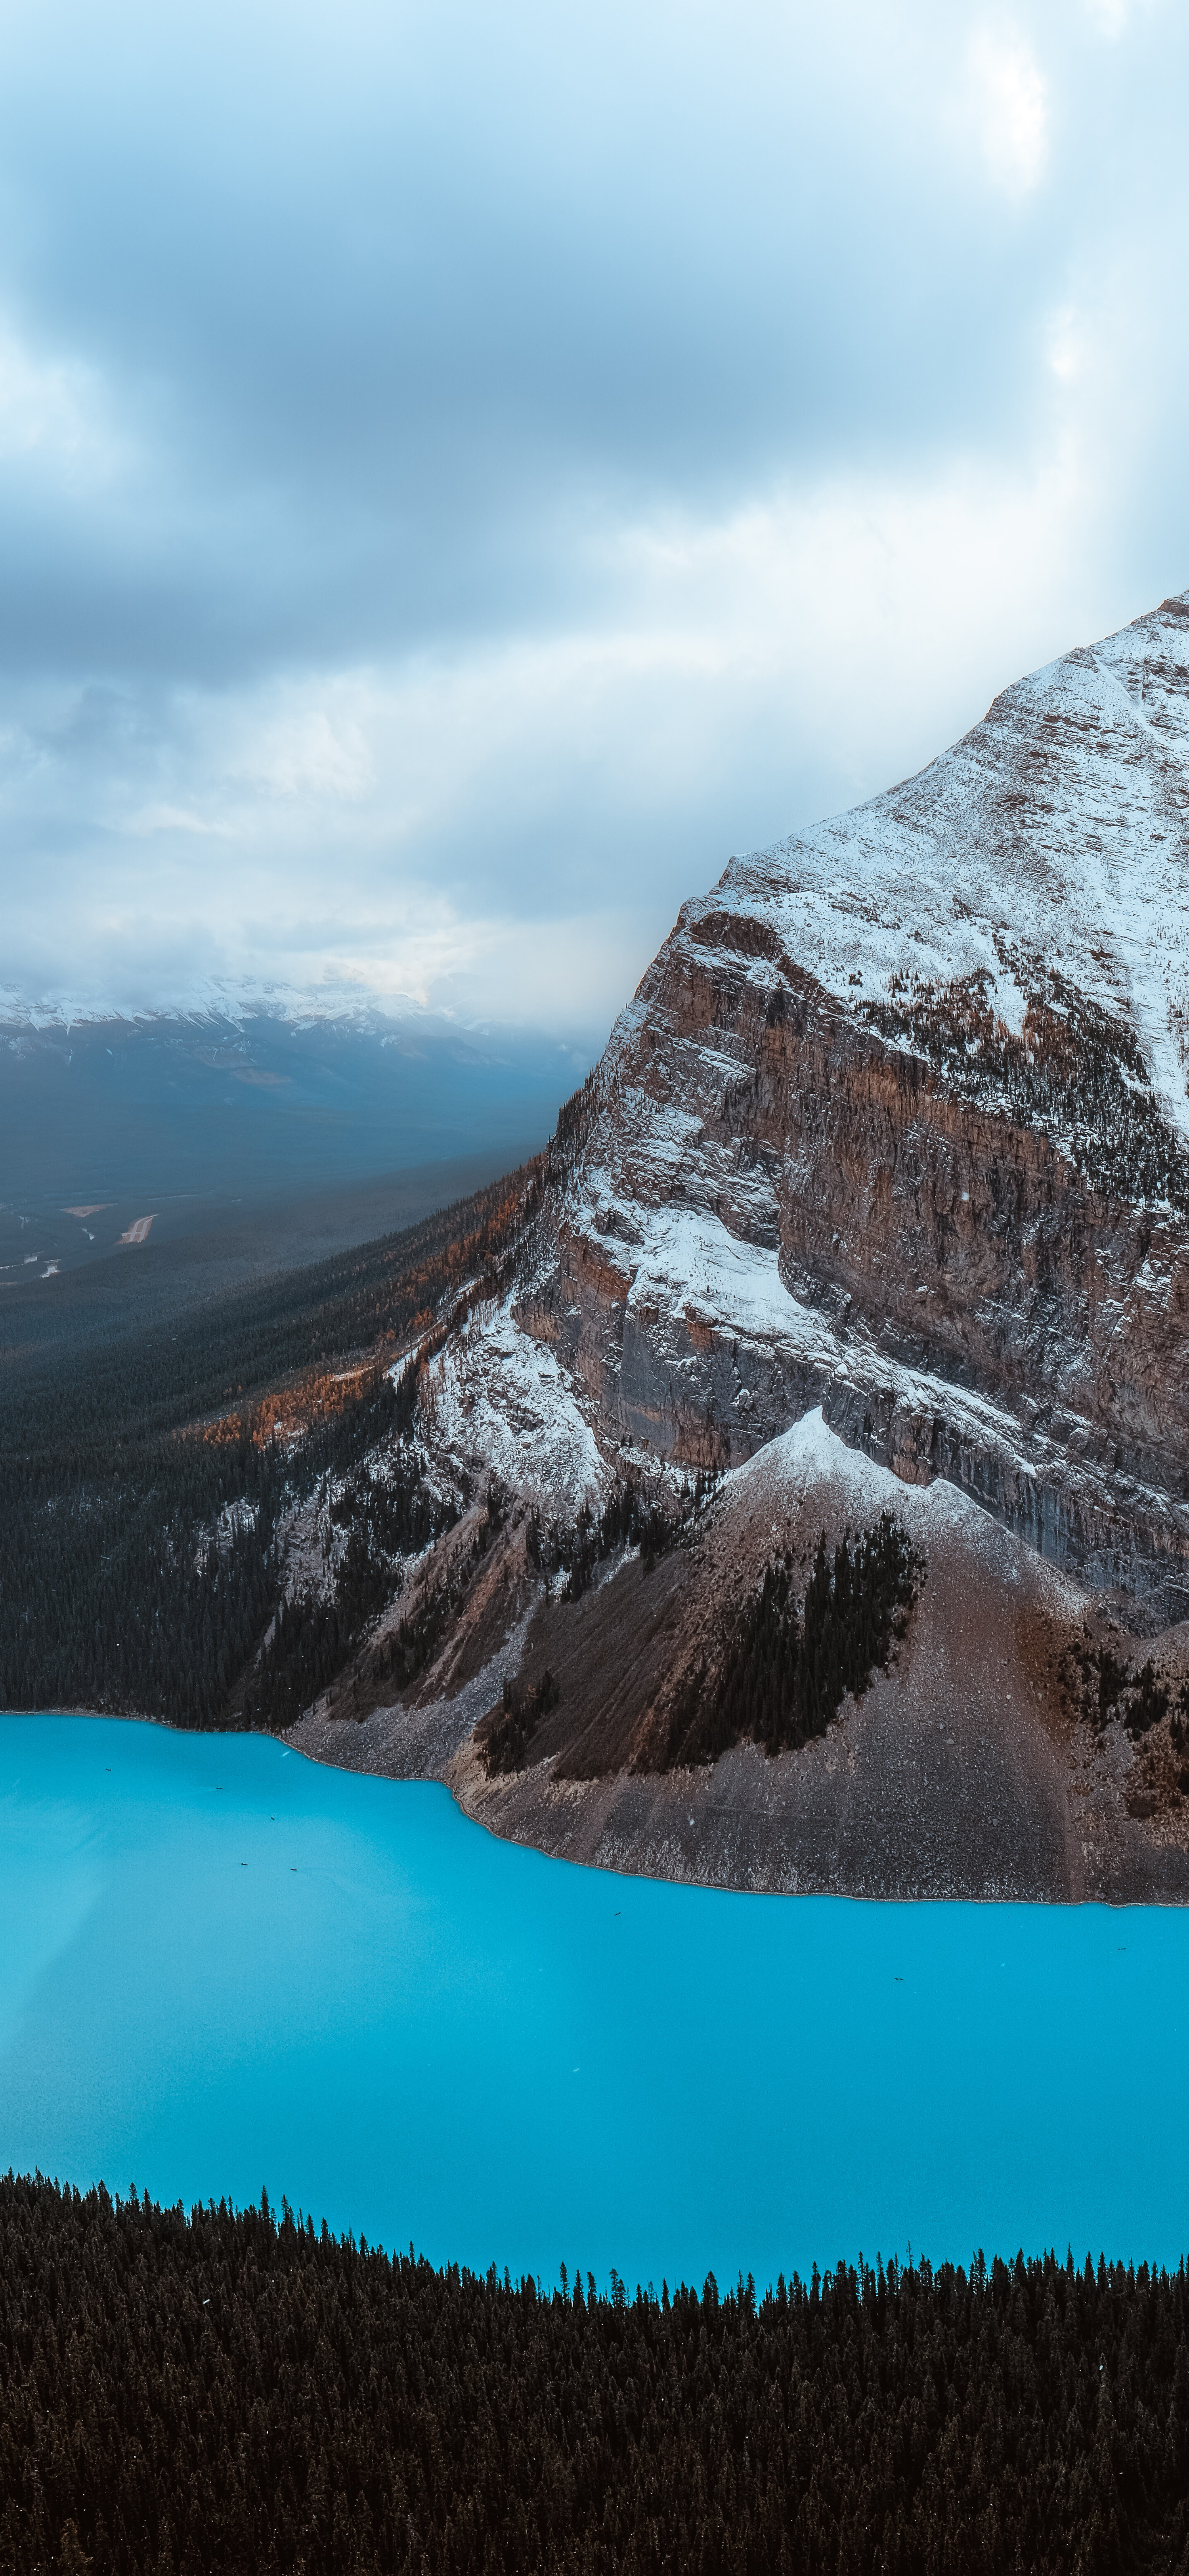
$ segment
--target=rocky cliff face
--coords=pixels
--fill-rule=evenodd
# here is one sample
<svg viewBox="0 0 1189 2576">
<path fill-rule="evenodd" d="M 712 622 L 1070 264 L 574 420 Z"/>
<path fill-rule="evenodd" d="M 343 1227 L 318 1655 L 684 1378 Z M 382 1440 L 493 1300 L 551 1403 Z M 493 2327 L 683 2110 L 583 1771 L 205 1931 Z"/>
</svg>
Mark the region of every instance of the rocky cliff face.
<svg viewBox="0 0 1189 2576">
<path fill-rule="evenodd" d="M 917 777 L 835 822 L 731 865 L 711 895 L 689 902 L 619 1025 L 581 1106 L 568 1181 L 556 1194 L 518 1321 L 572 1377 L 605 1432 L 682 1462 L 737 1463 L 819 1403 L 831 1428 L 912 1485 L 945 1476 L 1096 1591 L 1121 1590 L 1153 1627 L 1189 1607 L 1189 1107 L 1185 1076 L 1189 1018 L 1189 594 L 1005 691 L 971 733 Z"/>
<path fill-rule="evenodd" d="M 526 1196 L 514 1293 L 473 1294 L 421 1373 L 421 1426 L 438 1475 L 473 1497 L 498 1478 L 499 1535 L 455 1533 L 419 1572 L 418 1615 L 445 1641 L 412 1690 L 387 1705 L 382 1638 L 341 1693 L 302 1720 L 306 1749 L 398 1773 L 435 1772 L 492 1828 L 574 1858 L 745 1887 L 913 1896 L 1189 1899 L 1189 977 L 1189 595 L 1006 691 L 969 735 L 920 775 L 850 815 L 731 866 L 710 896 L 687 903 Z M 843 1684 L 809 1608 L 825 1559 L 878 1518 L 913 1548 L 920 1578 L 893 1648 Z M 835 1676 L 814 1733 L 772 1731 L 763 1694 L 812 1652 Z M 756 1622 L 778 1580 L 804 1625 L 762 1661 Z M 830 1600 L 868 1634 L 837 1552 Z M 687 1483 L 692 1467 L 729 1470 L 707 1509 Z M 679 1541 L 639 1539 L 657 1512 L 681 1523 Z"/>
</svg>

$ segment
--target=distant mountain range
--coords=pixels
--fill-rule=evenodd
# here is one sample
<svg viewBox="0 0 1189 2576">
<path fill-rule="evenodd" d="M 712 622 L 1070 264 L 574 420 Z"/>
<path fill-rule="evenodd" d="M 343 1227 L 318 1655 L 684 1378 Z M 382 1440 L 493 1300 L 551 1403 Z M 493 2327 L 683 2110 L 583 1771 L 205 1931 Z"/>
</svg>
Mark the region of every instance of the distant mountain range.
<svg viewBox="0 0 1189 2576">
<path fill-rule="evenodd" d="M 73 1016 L 67 1004 L 34 1007 L 0 995 L 0 1202 L 23 1213 L 55 1203 L 191 1193 L 296 1192 L 459 1155 L 502 1153 L 510 1163 L 543 1140 L 589 1054 L 534 1032 L 465 1029 L 426 1013 L 387 1014 L 355 999 L 336 1008 L 294 995 L 271 996 L 267 1008 L 243 995 L 187 1012 Z"/>
<path fill-rule="evenodd" d="M 256 979 L 204 978 L 149 1000 L 134 1001 L 100 991 L 74 992 L 50 988 L 38 993 L 0 978 L 0 1027 L 9 1033 L 25 1030 L 67 1030 L 102 1024 L 144 1029 L 156 1026 L 233 1028 L 261 1023 L 345 1027 L 382 1037 L 395 1033 L 430 1036 L 468 1033 L 452 1015 L 427 1010 L 408 995 L 380 996 L 354 982 L 306 987 Z M 492 1034 L 485 1025 L 478 1032 L 481 1037 Z"/>
</svg>

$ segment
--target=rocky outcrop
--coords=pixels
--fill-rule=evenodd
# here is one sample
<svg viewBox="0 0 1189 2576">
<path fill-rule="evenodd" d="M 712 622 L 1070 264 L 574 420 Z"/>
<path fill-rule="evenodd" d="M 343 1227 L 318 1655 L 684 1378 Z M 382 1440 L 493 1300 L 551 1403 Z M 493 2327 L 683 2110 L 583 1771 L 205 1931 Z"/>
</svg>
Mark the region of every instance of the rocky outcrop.
<svg viewBox="0 0 1189 2576">
<path fill-rule="evenodd" d="M 616 1551 L 601 1579 L 575 1599 L 534 1579 L 514 1512 L 475 1581 L 458 1624 L 421 1686 L 395 1705 L 366 1672 L 304 1717 L 289 1740 L 313 1757 L 397 1776 L 445 1779 L 466 1811 L 495 1832 L 575 1862 L 758 1892 L 851 1894 L 865 1897 L 1168 1902 L 1189 1900 L 1189 1771 L 1185 1757 L 1189 1627 L 1133 1651 L 1132 1669 L 1155 1657 L 1160 1713 L 1138 1728 L 1134 1689 L 1121 1689 L 1104 1721 L 1094 1691 L 1102 1668 L 1118 1677 L 1129 1642 L 1115 1624 L 1090 1609 L 1081 1587 L 942 1480 L 912 1490 L 835 1437 L 815 1412 L 730 1475 L 679 1545 L 650 1565 L 635 1551 Z M 775 1541 L 807 1568 L 823 1525 L 831 1542 L 893 1508 L 923 1570 L 918 1594 L 893 1654 L 810 1742 L 775 1754 L 739 1741 L 712 1763 L 669 1765 L 663 1754 L 672 1716 L 712 1667 L 735 1607 L 753 1591 Z M 515 1768 L 490 1770 L 480 1746 L 506 1684 L 526 1695 L 548 1672 L 553 1688 Z M 465 1524 L 435 1554 L 465 1545 Z"/>
<path fill-rule="evenodd" d="M 1007 691 L 956 748 L 883 798 L 729 869 L 711 895 L 686 904 L 526 1198 L 514 1292 L 474 1294 L 422 1375 L 421 1424 L 441 1476 L 472 1495 L 499 1478 L 501 1533 L 432 1669 L 390 1706 L 381 1655 L 301 1723 L 306 1750 L 406 1776 L 431 1771 L 492 1829 L 573 1859 L 738 1887 L 917 1896 L 1189 1901 L 1189 977 L 1189 596 Z M 895 1652 L 836 1695 L 811 1740 L 718 1721 L 730 1659 L 778 1567 L 805 1617 L 818 1554 L 889 1513 L 924 1570 Z M 682 1522 L 678 1544 L 638 1549 L 623 1542 L 625 1486 Z M 563 1525 L 589 1549 L 585 1581 L 549 1584 Z M 519 1729 L 514 1763 L 489 1758 L 502 1707 Z M 680 1471 L 730 1469 L 708 1507 Z M 448 1576 L 434 1555 L 417 1575 L 426 1599 Z"/>
<path fill-rule="evenodd" d="M 712 895 L 687 904 L 593 1076 L 564 1186 L 559 1188 L 517 1316 L 583 1390 L 608 1435 L 688 1463 L 739 1462 L 819 1402 L 831 1427 L 911 1484 L 946 1477 L 1094 1590 L 1124 1592 L 1139 1624 L 1164 1625 L 1189 1606 L 1189 1120 L 1184 1067 L 1189 1018 L 1189 596 L 1006 692 L 969 736 L 918 777 L 851 815 L 730 867 Z"/>
</svg>

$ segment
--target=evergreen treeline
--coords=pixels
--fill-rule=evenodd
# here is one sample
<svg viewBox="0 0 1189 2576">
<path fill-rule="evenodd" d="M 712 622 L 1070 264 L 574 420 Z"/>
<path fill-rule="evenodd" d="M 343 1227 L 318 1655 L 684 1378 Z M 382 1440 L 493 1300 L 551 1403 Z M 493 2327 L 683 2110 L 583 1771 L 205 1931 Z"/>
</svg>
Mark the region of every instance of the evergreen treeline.
<svg viewBox="0 0 1189 2576">
<path fill-rule="evenodd" d="M 83 1330 L 77 1305 L 96 1273 L 64 1279 L 61 1306 L 50 1299 L 30 1313 L 5 1314 L 6 1339 L 0 1354 L 0 1426 L 3 1453 L 31 1454 L 51 1472 L 58 1463 L 221 1413 L 238 1399 L 354 1355 L 383 1354 L 429 1326 L 445 1293 L 491 1273 L 490 1295 L 502 1282 L 501 1268 L 526 1214 L 540 1194 L 542 1168 L 532 1164 L 405 1230 L 310 1265 L 229 1289 L 123 1327 L 113 1320 L 96 1340 Z"/>
<path fill-rule="evenodd" d="M 476 1728 L 476 1739 L 488 1778 L 516 1773 L 526 1766 L 529 1745 L 543 1717 L 559 1704 L 560 1692 L 554 1676 L 547 1668 L 537 1683 L 530 1687 L 506 1678 L 500 1707 Z"/>
<path fill-rule="evenodd" d="M 847 1691 L 861 1697 L 875 1669 L 886 1667 L 893 1641 L 901 1637 L 924 1569 L 893 1515 L 884 1513 L 878 1524 L 853 1541 L 847 1532 L 830 1555 L 822 1532 L 799 1616 L 793 1586 L 793 1563 L 787 1556 L 767 1566 L 761 1591 L 742 1611 L 712 1689 L 701 1672 L 675 1706 L 670 1722 L 664 1768 L 714 1762 L 729 1746 L 745 1738 L 761 1743 L 770 1755 L 793 1749 L 826 1732 Z"/>
<path fill-rule="evenodd" d="M 596 1517 L 588 1501 L 582 1502 L 573 1524 L 543 1526 L 535 1513 L 526 1528 L 526 1553 L 529 1561 L 549 1582 L 560 1573 L 567 1575 L 560 1597 L 565 1601 L 577 1601 L 590 1587 L 599 1566 L 621 1547 L 638 1547 L 646 1573 L 673 1546 L 692 1520 L 696 1519 L 715 1490 L 718 1475 L 698 1470 L 693 1487 L 686 1487 L 672 1511 L 643 1495 L 634 1478 L 619 1487 Z"/>
<path fill-rule="evenodd" d="M 1182 1681 L 1174 1696 L 1172 1685 L 1159 1679 L 1150 1655 L 1137 1673 L 1119 1659 L 1109 1645 L 1093 1645 L 1087 1637 L 1065 1657 L 1065 1677 L 1082 1719 L 1100 1733 L 1117 1717 L 1135 1741 L 1144 1739 L 1171 1711 L 1170 1732 L 1173 1748 L 1180 1753 L 1189 1747 L 1189 1678 Z"/>
<path fill-rule="evenodd" d="M 387 1489 L 363 1465 L 378 1444 L 399 1442 L 411 1427 L 412 1385 L 390 1379 L 391 1350 L 428 1329 L 441 1309 L 481 1278 L 489 1295 L 503 1285 L 520 1225 L 541 1183 L 533 1167 L 396 1236 L 266 1283 L 220 1295 L 98 1345 L 88 1337 L 13 1339 L 0 1355 L 0 1707 L 151 1711 L 187 1725 L 210 1726 L 240 1716 L 255 1687 L 254 1714 L 279 1723 L 314 1694 L 394 1586 L 391 1557 L 445 1525 L 441 1506 L 418 1491 L 415 1456 L 407 1447 Z M 305 1604 L 278 1625 L 266 1669 L 250 1687 L 249 1670 L 279 1603 L 278 1521 L 294 1503 L 346 1478 L 354 1531 L 329 1609 Z M 303 1370 L 289 1414 L 264 1389 Z M 369 1361 L 346 1379 L 326 1367 L 364 1349 Z"/>
<path fill-rule="evenodd" d="M 448 1530 L 459 1517 L 456 1505 L 439 1497 L 426 1480 L 426 1460 L 407 1437 L 377 1465 L 369 1460 L 338 1484 L 327 1500 L 328 1525 L 346 1529 L 345 1547 L 329 1600 L 308 1589 L 280 1602 L 263 1652 L 246 1677 L 242 1712 L 250 1722 L 272 1728 L 287 1728 L 335 1678 L 369 1626 L 400 1588 L 400 1559 L 420 1552 Z M 397 1385 L 395 1410 L 404 1391 L 407 1405 L 417 1373 L 415 1362 L 406 1381 Z"/>
<path fill-rule="evenodd" d="M 462 1608 L 475 1573 L 506 1520 L 509 1497 L 497 1478 L 490 1478 L 483 1515 L 472 1526 L 468 1537 L 461 1536 L 447 1555 L 433 1585 L 387 1634 L 377 1641 L 365 1659 L 360 1678 L 373 1689 L 383 1682 L 394 1694 L 407 1687 L 431 1663 Z M 443 1527 L 450 1527 L 457 1515 L 452 1512 L 443 1515 Z"/>
<path fill-rule="evenodd" d="M 903 975 L 892 978 L 889 1000 L 860 1003 L 861 1016 L 887 1038 L 905 1039 L 953 1091 L 981 1106 L 1002 1109 L 1018 1124 L 1041 1128 L 1067 1153 L 1091 1190 L 1129 1205 L 1166 1203 L 1189 1214 L 1189 1156 L 1174 1133 L 1153 1090 L 1147 1066 L 1132 1031 L 1049 967 L 1046 990 L 1031 994 L 1020 1035 L 1009 1030 L 993 1010 L 993 979 L 986 968 L 942 987 Z"/>
<path fill-rule="evenodd" d="M 0 2568 L 6 2576 L 233 2576 L 370 2576 L 373 2569 L 436 2576 L 906 2576 L 1181 2576 L 1189 2567 L 1189 2281 L 1185 2273 L 1054 2259 L 838 2268 L 757 2297 L 750 2279 L 723 2297 L 716 2288 L 597 2293 L 578 2273 L 556 2290 L 386 2254 L 269 2210 L 168 2209 L 10 2176 L 0 2186 Z"/>
</svg>

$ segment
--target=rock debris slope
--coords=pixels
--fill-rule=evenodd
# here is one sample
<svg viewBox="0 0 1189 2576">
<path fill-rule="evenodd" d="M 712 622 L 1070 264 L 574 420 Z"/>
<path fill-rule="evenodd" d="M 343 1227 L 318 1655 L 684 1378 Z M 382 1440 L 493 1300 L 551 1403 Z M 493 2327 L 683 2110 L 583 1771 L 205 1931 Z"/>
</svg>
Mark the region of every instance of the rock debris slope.
<svg viewBox="0 0 1189 2576">
<path fill-rule="evenodd" d="M 873 1894 L 1135 1895 L 1189 1891 L 1184 1614 L 1189 1610 L 1189 973 L 1189 594 L 1006 690 L 974 729 L 920 774 L 849 814 L 731 865 L 711 894 L 689 902 L 561 1126 L 512 1297 L 477 1313 L 426 1371 L 423 1410 L 441 1458 L 498 1473 L 512 1500 L 466 1639 L 455 1634 L 419 1692 L 434 1726 L 364 1691 L 356 1758 L 400 1770 L 430 1738 L 465 1802 L 503 1830 L 585 1857 L 739 1885 L 848 1888 Z M 698 1692 L 711 1699 L 732 1623 L 779 1560 L 803 1595 L 819 1530 L 834 1544 L 879 1509 L 900 1522 L 929 1568 L 899 1646 L 817 1740 L 770 1755 L 743 1741 L 673 1769 Z M 670 1556 L 625 1548 L 580 1600 L 541 1594 L 540 1530 L 641 1482 L 661 1496 L 697 1468 L 727 1478 Z M 549 1668 L 561 1702 L 496 1772 L 470 1729 L 485 1666 L 503 1685 L 512 1633 L 528 1680 Z M 306 1723 L 311 1749 L 346 1751 L 342 1729 L 322 1710 Z"/>
</svg>

